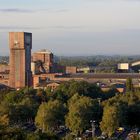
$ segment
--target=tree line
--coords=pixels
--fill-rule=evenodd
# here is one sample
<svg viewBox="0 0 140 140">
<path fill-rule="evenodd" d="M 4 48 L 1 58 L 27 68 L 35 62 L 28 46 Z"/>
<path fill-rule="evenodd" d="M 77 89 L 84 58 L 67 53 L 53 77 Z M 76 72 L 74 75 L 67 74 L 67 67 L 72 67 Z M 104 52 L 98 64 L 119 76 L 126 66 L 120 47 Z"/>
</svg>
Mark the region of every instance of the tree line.
<svg viewBox="0 0 140 140">
<path fill-rule="evenodd" d="M 90 120 L 96 120 L 101 131 L 106 133 L 110 138 L 115 131 L 119 126 L 132 127 L 136 126 L 140 127 L 140 91 L 133 91 L 130 85 L 131 81 L 127 82 L 128 88 L 129 88 L 125 94 L 118 93 L 114 88 L 107 92 L 103 92 L 97 85 L 89 83 L 82 81 L 77 82 L 77 81 L 72 80 L 61 84 L 57 89 L 53 91 L 49 88 L 45 89 L 40 89 L 36 90 L 32 88 L 25 88 L 18 91 L 1 91 L 0 94 L 0 139 L 8 140 L 24 140 L 28 139 L 32 140 L 61 139 L 68 139 L 73 140 L 74 137 L 81 136 L 85 130 L 91 128 Z M 57 135 L 60 126 L 65 126 L 69 131 L 62 136 Z M 27 122 L 35 127 L 35 130 L 25 129 L 24 126 Z"/>
</svg>

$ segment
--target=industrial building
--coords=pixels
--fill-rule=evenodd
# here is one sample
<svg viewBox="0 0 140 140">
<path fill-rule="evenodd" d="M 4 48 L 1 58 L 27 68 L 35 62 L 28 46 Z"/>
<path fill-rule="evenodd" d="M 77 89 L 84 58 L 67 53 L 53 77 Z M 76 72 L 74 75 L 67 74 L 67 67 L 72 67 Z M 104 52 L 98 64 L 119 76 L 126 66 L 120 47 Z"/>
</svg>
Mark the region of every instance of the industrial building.
<svg viewBox="0 0 140 140">
<path fill-rule="evenodd" d="M 130 68 L 130 64 L 128 63 L 119 63 L 118 66 L 118 72 L 129 72 Z"/>
<path fill-rule="evenodd" d="M 47 50 L 40 50 L 40 51 L 33 53 L 32 58 L 32 67 L 33 73 L 37 74 L 42 73 L 53 73 L 53 66 L 54 62 L 53 57 L 53 53 Z"/>
<path fill-rule="evenodd" d="M 119 63 L 117 69 L 118 67 L 118 72 L 125 73 L 125 72 L 130 73 L 139 73 L 140 71 L 140 61 L 135 61 L 137 62 L 129 63 Z"/>
<path fill-rule="evenodd" d="M 10 32 L 9 35 L 9 39 L 10 57 L 10 79 L 9 83 L 10 87 L 17 88 L 21 88 L 27 86 L 31 86 L 32 82 L 31 65 L 31 58 L 32 40 L 32 35 L 31 33 L 21 32 Z"/>
<path fill-rule="evenodd" d="M 32 58 L 31 56 L 32 42 L 32 35 L 31 33 L 21 32 L 10 32 L 9 35 L 10 58 L 10 64 L 8 65 L 0 65 L 0 83 L 11 87 L 16 89 L 18 88 L 22 88 L 28 86 L 32 86 L 35 88 L 39 88 L 46 85 L 48 87 L 56 88 L 62 82 L 68 81 L 73 79 L 77 81 L 81 81 L 84 80 L 88 82 L 95 83 L 98 81 L 107 83 L 107 81 L 110 85 L 112 82 L 125 82 L 127 78 L 132 78 L 135 83 L 135 85 L 139 87 L 139 82 L 140 76 L 138 73 L 128 73 L 133 71 L 138 72 L 140 69 L 140 61 L 129 64 L 130 63 L 119 63 L 118 66 L 118 70 L 123 73 L 99 73 L 95 73 L 95 67 L 88 67 L 78 68 L 74 66 L 60 66 L 56 64 L 58 63 L 54 63 L 54 57 L 53 53 L 47 50 L 41 50 L 36 52 L 32 54 Z"/>
</svg>

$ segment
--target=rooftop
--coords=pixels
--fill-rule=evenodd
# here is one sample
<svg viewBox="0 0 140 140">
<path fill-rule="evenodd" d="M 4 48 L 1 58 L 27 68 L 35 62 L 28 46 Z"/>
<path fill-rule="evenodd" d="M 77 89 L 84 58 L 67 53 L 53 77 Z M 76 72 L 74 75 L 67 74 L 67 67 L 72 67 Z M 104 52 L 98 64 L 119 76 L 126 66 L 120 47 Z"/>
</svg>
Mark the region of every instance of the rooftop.
<svg viewBox="0 0 140 140">
<path fill-rule="evenodd" d="M 37 52 L 34 53 L 39 53 L 48 54 L 52 54 L 52 52 L 48 50 L 44 49 L 41 50 Z"/>
</svg>

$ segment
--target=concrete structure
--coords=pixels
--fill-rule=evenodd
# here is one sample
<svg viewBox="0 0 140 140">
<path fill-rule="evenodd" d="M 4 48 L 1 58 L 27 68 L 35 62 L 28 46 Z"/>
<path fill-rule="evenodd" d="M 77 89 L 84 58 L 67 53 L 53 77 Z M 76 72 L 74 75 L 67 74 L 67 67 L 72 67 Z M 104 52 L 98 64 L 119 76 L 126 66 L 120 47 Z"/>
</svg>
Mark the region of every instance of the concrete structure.
<svg viewBox="0 0 140 140">
<path fill-rule="evenodd" d="M 26 86 L 30 86 L 32 81 L 31 66 L 31 58 L 32 40 L 32 35 L 31 33 L 21 32 L 10 32 L 9 34 L 9 38 L 10 56 L 10 86 L 14 88 L 21 88 Z"/>
<path fill-rule="evenodd" d="M 33 53 L 32 58 L 32 62 L 40 62 L 41 63 L 40 66 L 44 68 L 45 71 L 41 72 L 44 73 L 52 73 L 53 71 L 53 53 L 47 50 L 43 50 Z"/>
</svg>

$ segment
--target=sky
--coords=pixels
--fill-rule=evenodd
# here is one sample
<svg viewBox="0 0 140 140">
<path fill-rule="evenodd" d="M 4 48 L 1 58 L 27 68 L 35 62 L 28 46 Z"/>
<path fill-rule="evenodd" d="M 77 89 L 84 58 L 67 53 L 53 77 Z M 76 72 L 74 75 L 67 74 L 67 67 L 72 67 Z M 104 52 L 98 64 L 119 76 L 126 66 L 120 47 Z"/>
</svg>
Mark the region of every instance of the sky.
<svg viewBox="0 0 140 140">
<path fill-rule="evenodd" d="M 0 0 L 0 55 L 9 54 L 8 37 L 8 32 L 13 31 L 20 31 L 31 32 L 33 35 L 33 52 L 37 51 L 41 49 L 47 49 L 51 51 L 57 55 L 66 55 L 64 56 L 73 55 L 140 55 L 140 0 Z"/>
</svg>

